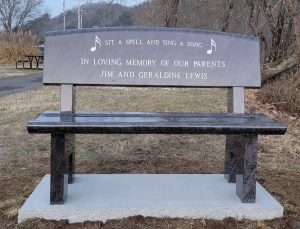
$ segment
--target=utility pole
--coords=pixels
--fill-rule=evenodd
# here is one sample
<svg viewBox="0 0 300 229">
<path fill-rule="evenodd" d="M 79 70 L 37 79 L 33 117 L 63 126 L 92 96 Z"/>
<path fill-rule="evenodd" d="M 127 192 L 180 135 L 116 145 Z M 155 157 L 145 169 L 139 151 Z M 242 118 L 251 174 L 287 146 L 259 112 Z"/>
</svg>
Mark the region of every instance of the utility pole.
<svg viewBox="0 0 300 229">
<path fill-rule="evenodd" d="M 81 10 L 80 19 L 81 29 L 83 26 L 83 14 L 85 14 L 86 10 Z"/>
<path fill-rule="evenodd" d="M 82 23 L 82 17 L 83 13 L 81 9 L 80 16 L 80 26 L 82 29 L 82 25 L 83 21 Z"/>
<path fill-rule="evenodd" d="M 80 0 L 78 0 L 78 29 L 81 29 L 81 9 Z"/>
<path fill-rule="evenodd" d="M 78 29 L 82 29 L 83 23 L 83 15 L 86 11 L 87 10 L 82 10 L 81 7 L 80 0 L 78 0 L 78 11 L 77 9 L 78 13 Z M 91 1 L 87 1 L 87 3 L 92 3 L 92 1 L 90 0 Z"/>
<path fill-rule="evenodd" d="M 63 2 L 63 10 L 64 24 L 64 30 L 66 30 L 66 21 L 65 8 L 65 0 Z"/>
</svg>

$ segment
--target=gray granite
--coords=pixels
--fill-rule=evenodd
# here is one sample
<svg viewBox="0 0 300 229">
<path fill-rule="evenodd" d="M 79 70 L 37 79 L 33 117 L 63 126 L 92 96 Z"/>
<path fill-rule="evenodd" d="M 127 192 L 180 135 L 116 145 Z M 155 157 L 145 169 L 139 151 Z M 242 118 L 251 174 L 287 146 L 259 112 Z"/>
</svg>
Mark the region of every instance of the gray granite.
<svg viewBox="0 0 300 229">
<path fill-rule="evenodd" d="M 224 87 L 261 87 L 260 68 L 259 39 L 255 37 L 245 36 L 234 34 L 188 29 L 127 27 L 115 28 L 99 28 L 57 32 L 48 34 L 45 39 L 45 66 L 43 74 L 43 83 L 48 84 L 102 85 L 137 86 L 159 86 L 192 87 L 201 86 Z"/>
<path fill-rule="evenodd" d="M 29 123 L 27 127 L 30 133 L 51 133 L 52 137 L 51 150 L 52 148 L 51 161 L 51 173 L 53 177 L 51 180 L 51 203 L 56 204 L 60 204 L 64 202 L 67 187 L 64 176 L 67 174 L 69 183 L 73 183 L 73 179 L 75 156 L 75 139 L 74 134 L 78 134 L 82 133 L 89 134 L 156 134 L 227 134 L 227 140 L 225 162 L 225 175 L 229 182 L 235 182 L 235 173 L 239 176 L 237 184 L 237 193 L 243 202 L 255 202 L 255 169 L 252 165 L 256 165 L 256 151 L 254 137 L 260 134 L 283 134 L 286 130 L 286 125 L 273 120 L 262 114 L 244 114 L 222 113 L 214 114 L 192 113 L 167 113 L 115 112 L 90 113 L 52 112 L 45 112 L 34 121 Z"/>
<path fill-rule="evenodd" d="M 50 203 L 53 204 L 63 204 L 67 196 L 68 190 L 68 167 L 67 158 L 68 158 L 65 152 L 65 138 L 64 134 L 51 134 L 51 167 L 50 190 Z"/>
<path fill-rule="evenodd" d="M 68 158 L 67 160 L 68 166 L 68 183 L 71 184 L 74 182 L 75 164 L 75 153 L 76 149 L 75 144 L 75 134 L 66 134 L 65 137 L 65 146 L 66 154 Z"/>
<path fill-rule="evenodd" d="M 239 161 L 243 160 L 242 156 L 244 153 L 245 148 L 244 135 L 227 135 L 226 138 L 225 158 L 224 167 L 224 173 L 226 180 L 230 183 L 235 183 L 236 181 L 236 174 L 238 169 Z"/>
<path fill-rule="evenodd" d="M 73 114 L 67 119 L 64 114 L 62 117 L 59 112 L 44 112 L 35 120 L 28 123 L 27 128 L 30 133 L 78 133 L 118 134 L 245 134 L 249 133 L 262 134 L 285 134 L 287 127 L 285 124 L 271 119 L 263 114 L 244 114 L 222 113 L 153 113 L 131 112 L 124 112 L 120 113 L 116 112 L 86 113 L 77 112 Z"/>
<path fill-rule="evenodd" d="M 241 151 L 242 156 L 241 160 L 237 161 L 238 169 L 236 177 L 236 192 L 239 197 L 243 203 L 251 203 L 255 202 L 256 194 L 256 174 L 257 152 L 257 141 L 258 137 L 257 135 L 253 135 L 247 134 L 249 135 L 245 135 L 245 149 L 242 153 Z"/>
</svg>

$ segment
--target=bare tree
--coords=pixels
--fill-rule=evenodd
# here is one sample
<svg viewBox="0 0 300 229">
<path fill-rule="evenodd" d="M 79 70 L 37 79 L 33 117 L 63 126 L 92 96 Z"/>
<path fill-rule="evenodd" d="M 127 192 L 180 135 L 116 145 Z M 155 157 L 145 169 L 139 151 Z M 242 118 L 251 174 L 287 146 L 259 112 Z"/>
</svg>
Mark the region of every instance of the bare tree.
<svg viewBox="0 0 300 229">
<path fill-rule="evenodd" d="M 291 40 L 290 38 L 291 32 L 291 21 L 287 14 L 286 8 L 284 6 L 283 2 L 280 0 L 276 2 L 272 5 L 270 0 L 262 0 L 262 3 L 264 11 L 264 15 L 269 27 L 272 34 L 271 47 L 269 58 L 269 61 L 275 61 L 282 58 L 284 56 L 286 56 L 286 51 Z"/>
<path fill-rule="evenodd" d="M 299 61 L 300 57 L 300 23 L 299 18 L 297 12 L 298 11 L 292 0 L 285 0 L 285 4 L 288 10 L 288 12 L 291 18 L 293 26 L 294 40 L 295 54 L 298 58 Z M 295 72 L 295 77 L 296 81 L 295 82 L 297 85 L 297 89 L 300 90 L 300 68 L 298 64 L 298 69 L 296 73 Z"/>
<path fill-rule="evenodd" d="M 138 6 L 133 15 L 134 24 L 140 26 L 158 26 L 160 27 L 165 26 L 165 18 L 164 14 L 165 10 L 166 10 L 164 5 L 162 4 L 162 0 L 151 0 L 153 1 L 148 1 L 144 2 L 141 6 Z"/>
<path fill-rule="evenodd" d="M 267 39 L 265 34 L 260 25 L 260 24 L 262 17 L 262 4 L 261 0 L 245 0 L 245 5 L 247 9 L 245 12 L 247 15 L 248 30 L 246 30 L 246 34 L 249 34 L 259 37 L 260 41 L 260 54 L 261 64 L 265 64 L 267 45 Z"/>
<path fill-rule="evenodd" d="M 282 0 L 244 0 L 248 9 L 248 23 L 251 34 L 260 37 L 261 57 L 261 64 L 263 64 L 263 84 L 269 80 L 281 76 L 284 72 L 288 71 L 298 65 L 299 59 L 296 55 L 292 55 L 292 49 L 293 44 L 291 36 L 292 35 L 291 31 L 292 25 L 291 19 L 288 14 L 287 10 Z"/>
<path fill-rule="evenodd" d="M 134 19 L 137 25 L 155 26 L 175 27 L 177 26 L 178 18 L 178 14 L 181 1 L 182 0 L 153 0 L 151 1 L 147 1 L 142 4 L 135 12 L 134 15 Z"/>
<path fill-rule="evenodd" d="M 288 15 L 284 16 L 289 25 L 288 33 L 293 28 L 294 41 L 289 37 L 289 39 L 283 36 L 281 39 L 282 41 L 278 43 L 283 43 L 283 41 L 288 40 L 294 46 L 294 51 L 284 55 L 280 60 L 278 65 L 276 62 L 277 61 L 268 63 L 264 65 L 263 77 L 263 81 L 265 82 L 270 79 L 274 78 L 281 75 L 283 73 L 292 70 L 297 69 L 295 76 L 297 87 L 300 88 L 300 70 L 299 66 L 300 58 L 300 27 L 299 29 L 300 23 L 297 8 L 295 4 L 298 1 L 288 0 L 284 0 L 284 9 Z M 275 45 L 277 41 L 273 39 L 272 41 Z M 281 3 L 281 0 L 278 0 L 277 3 Z M 282 15 L 279 10 L 279 16 Z M 283 22 L 278 22 L 281 24 Z M 281 29 L 279 27 L 279 32 Z M 275 20 L 272 21 L 275 22 Z"/>
<path fill-rule="evenodd" d="M 176 27 L 177 23 L 177 17 L 179 6 L 180 0 L 169 0 L 164 2 L 168 5 L 167 8 L 166 13 L 166 17 L 165 21 L 166 23 L 166 27 Z"/>
<path fill-rule="evenodd" d="M 7 31 L 16 31 L 23 25 L 30 20 L 38 16 L 39 12 L 39 9 L 43 2 L 42 0 L 0 0 L 0 23 L 4 28 Z"/>
<path fill-rule="evenodd" d="M 292 21 L 293 27 L 294 39 L 295 43 L 295 47 L 296 55 L 300 56 L 300 23 L 299 18 L 297 14 L 297 10 L 295 5 L 294 4 L 292 0 L 285 0 L 285 4 L 288 10 L 289 15 Z"/>
<path fill-rule="evenodd" d="M 234 2 L 234 0 L 228 0 L 230 1 L 226 1 L 226 7 L 224 13 L 224 17 L 223 22 L 221 26 L 220 30 L 224 32 L 229 31 L 230 20 L 233 14 Z"/>
</svg>

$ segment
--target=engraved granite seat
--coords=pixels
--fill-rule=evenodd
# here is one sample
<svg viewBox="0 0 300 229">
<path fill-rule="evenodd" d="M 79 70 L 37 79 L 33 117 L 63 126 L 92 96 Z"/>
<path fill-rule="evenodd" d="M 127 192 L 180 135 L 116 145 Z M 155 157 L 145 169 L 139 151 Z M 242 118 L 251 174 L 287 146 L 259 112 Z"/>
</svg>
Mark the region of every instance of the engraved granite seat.
<svg viewBox="0 0 300 229">
<path fill-rule="evenodd" d="M 45 50 L 45 62 L 43 80 L 45 85 L 61 85 L 61 111 L 44 112 L 33 121 L 29 122 L 27 126 L 29 133 L 51 134 L 51 167 L 50 204 L 62 204 L 66 200 L 68 183 L 73 183 L 75 156 L 75 134 L 221 134 L 226 135 L 226 146 L 224 170 L 225 179 L 232 183 L 236 182 L 236 192 L 243 203 L 255 203 L 256 189 L 256 164 L 258 135 L 277 135 L 284 134 L 287 128 L 285 124 L 275 121 L 263 114 L 244 114 L 244 87 L 257 88 L 261 85 L 259 54 L 259 42 L 257 38 L 225 33 L 184 29 L 150 28 L 97 28 L 48 33 L 46 37 Z M 96 113 L 88 112 L 83 113 L 75 112 L 75 85 L 178 87 L 221 87 L 228 88 L 228 113 L 158 113 L 136 112 L 100 112 Z M 197 46 L 189 47 L 190 41 L 197 42 Z"/>
</svg>

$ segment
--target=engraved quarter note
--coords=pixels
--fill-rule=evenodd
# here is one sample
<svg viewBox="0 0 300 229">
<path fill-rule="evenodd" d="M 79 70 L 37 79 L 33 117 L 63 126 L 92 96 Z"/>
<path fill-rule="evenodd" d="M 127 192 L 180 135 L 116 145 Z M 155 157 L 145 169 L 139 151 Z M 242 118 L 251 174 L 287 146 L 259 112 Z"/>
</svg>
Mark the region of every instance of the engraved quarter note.
<svg viewBox="0 0 300 229">
<path fill-rule="evenodd" d="M 217 47 L 217 46 L 215 41 L 211 38 L 211 46 L 209 50 L 207 50 L 207 54 L 212 54 L 213 52 L 213 47 L 215 52 Z"/>
<path fill-rule="evenodd" d="M 95 43 L 93 47 L 92 46 L 90 50 L 93 52 L 96 51 L 97 47 L 97 43 L 98 44 L 100 48 L 101 46 L 101 40 L 96 34 L 95 39 Z"/>
</svg>

